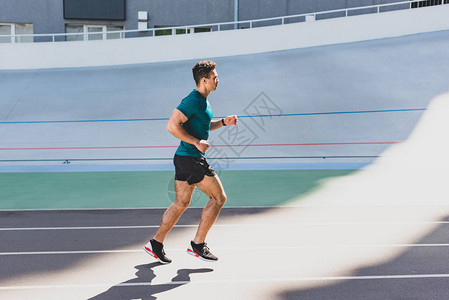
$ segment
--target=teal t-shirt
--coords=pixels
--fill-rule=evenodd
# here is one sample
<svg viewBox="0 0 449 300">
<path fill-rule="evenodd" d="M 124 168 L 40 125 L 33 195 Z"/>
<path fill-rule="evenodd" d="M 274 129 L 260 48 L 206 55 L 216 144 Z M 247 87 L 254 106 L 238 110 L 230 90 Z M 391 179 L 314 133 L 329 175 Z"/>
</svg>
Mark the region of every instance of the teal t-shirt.
<svg viewBox="0 0 449 300">
<path fill-rule="evenodd" d="M 213 117 L 212 109 L 207 99 L 202 96 L 197 90 L 193 90 L 190 94 L 181 101 L 177 108 L 179 110 L 188 118 L 188 121 L 181 125 L 191 135 L 196 138 L 203 140 L 207 140 L 209 136 L 210 124 Z M 175 154 L 185 156 L 204 157 L 204 153 L 200 152 L 194 145 L 181 141 L 179 146 Z"/>
</svg>

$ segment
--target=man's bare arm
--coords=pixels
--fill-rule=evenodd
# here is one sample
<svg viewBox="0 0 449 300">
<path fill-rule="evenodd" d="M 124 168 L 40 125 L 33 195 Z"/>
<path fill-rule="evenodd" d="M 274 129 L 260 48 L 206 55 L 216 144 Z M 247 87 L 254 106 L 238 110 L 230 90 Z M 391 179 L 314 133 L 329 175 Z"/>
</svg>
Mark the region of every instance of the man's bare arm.
<svg viewBox="0 0 449 300">
<path fill-rule="evenodd" d="M 238 118 L 236 115 L 232 115 L 225 118 L 224 119 L 226 126 L 235 125 L 237 125 L 238 119 Z M 221 120 L 211 121 L 210 130 L 211 131 L 215 130 L 219 128 L 223 127 L 222 120 L 220 119 Z"/>
<path fill-rule="evenodd" d="M 179 109 L 174 109 L 167 123 L 166 128 L 172 135 L 181 140 L 187 143 L 192 144 L 201 152 L 204 153 L 210 147 L 209 143 L 205 140 L 201 140 L 194 137 L 187 132 L 180 124 L 186 123 L 188 119 Z"/>
</svg>

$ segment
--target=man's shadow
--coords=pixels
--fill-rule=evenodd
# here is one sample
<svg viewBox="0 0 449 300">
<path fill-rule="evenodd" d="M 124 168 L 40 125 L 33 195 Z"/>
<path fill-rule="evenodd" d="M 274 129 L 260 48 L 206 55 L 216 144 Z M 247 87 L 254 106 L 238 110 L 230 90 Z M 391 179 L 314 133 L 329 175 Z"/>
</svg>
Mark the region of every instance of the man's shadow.
<svg viewBox="0 0 449 300">
<path fill-rule="evenodd" d="M 91 298 L 93 300 L 101 300 L 106 299 L 111 300 L 118 299 L 122 300 L 127 299 L 143 299 L 141 300 L 158 299 L 153 295 L 163 292 L 168 291 L 189 283 L 190 281 L 190 274 L 199 273 L 206 273 L 211 272 L 214 270 L 209 268 L 193 269 L 181 269 L 177 271 L 177 275 L 168 283 L 152 285 L 151 282 L 156 276 L 153 270 L 154 267 L 162 266 L 159 262 L 157 262 L 135 266 L 137 270 L 136 275 L 137 277 L 122 283 L 115 285 L 108 290 L 98 295 Z"/>
</svg>

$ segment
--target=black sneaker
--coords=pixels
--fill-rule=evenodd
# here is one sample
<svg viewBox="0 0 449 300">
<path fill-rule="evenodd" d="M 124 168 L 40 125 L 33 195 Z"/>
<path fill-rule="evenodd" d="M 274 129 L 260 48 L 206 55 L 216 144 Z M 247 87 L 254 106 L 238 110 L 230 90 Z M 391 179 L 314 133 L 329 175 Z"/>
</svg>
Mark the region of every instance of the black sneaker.
<svg viewBox="0 0 449 300">
<path fill-rule="evenodd" d="M 152 239 L 144 246 L 144 250 L 149 254 L 159 261 L 159 262 L 163 264 L 167 264 L 172 262 L 172 260 L 167 257 L 164 250 L 163 245 L 163 244 Z"/>
<path fill-rule="evenodd" d="M 205 261 L 213 262 L 218 260 L 218 258 L 210 252 L 209 248 L 208 248 L 206 243 L 195 244 L 192 240 L 188 249 L 187 248 L 187 253 L 189 254 Z"/>
</svg>

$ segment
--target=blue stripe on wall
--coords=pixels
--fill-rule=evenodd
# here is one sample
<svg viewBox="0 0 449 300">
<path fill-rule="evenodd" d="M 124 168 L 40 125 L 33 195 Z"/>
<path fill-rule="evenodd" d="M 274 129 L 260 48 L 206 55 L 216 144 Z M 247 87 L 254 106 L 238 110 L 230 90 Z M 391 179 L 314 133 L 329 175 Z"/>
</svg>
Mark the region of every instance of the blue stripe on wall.
<svg viewBox="0 0 449 300">
<path fill-rule="evenodd" d="M 267 115 L 243 115 L 237 116 L 240 118 L 267 117 L 284 117 L 303 116 L 326 115 L 351 114 L 358 114 L 379 113 L 400 112 L 404 112 L 425 111 L 427 108 L 417 108 L 415 109 L 399 109 L 379 110 L 357 111 L 328 112 L 306 113 L 293 113 L 289 114 Z M 94 120 L 71 120 L 49 121 L 14 121 L 0 122 L 0 124 L 41 124 L 64 123 L 84 123 L 107 122 L 131 122 L 154 121 L 166 121 L 169 119 L 166 117 L 164 118 L 157 118 L 135 119 L 116 119 Z M 218 116 L 215 118 L 223 118 L 226 116 Z"/>
</svg>

